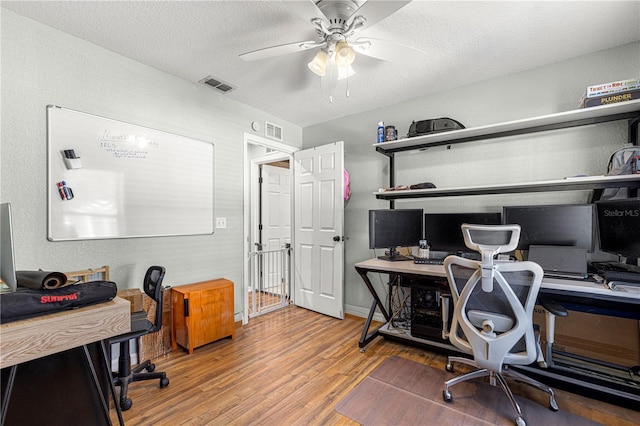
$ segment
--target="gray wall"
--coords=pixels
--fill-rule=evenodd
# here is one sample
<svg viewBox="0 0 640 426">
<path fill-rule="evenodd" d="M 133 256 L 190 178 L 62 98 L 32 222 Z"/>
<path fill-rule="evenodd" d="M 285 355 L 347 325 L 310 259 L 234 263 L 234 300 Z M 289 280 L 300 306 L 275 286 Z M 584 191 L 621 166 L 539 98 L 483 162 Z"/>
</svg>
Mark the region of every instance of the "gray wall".
<svg viewBox="0 0 640 426">
<path fill-rule="evenodd" d="M 396 125 L 400 135 L 405 135 L 412 120 L 449 116 L 469 127 L 572 110 L 587 85 L 638 76 L 640 68 L 640 43 L 636 43 L 548 66 L 439 93 L 423 93 L 415 100 L 382 108 L 303 129 L 227 98 L 206 87 L 181 80 L 0 8 L 1 20 L 1 100 L 0 201 L 13 203 L 18 269 L 74 270 L 110 264 L 113 278 L 121 288 L 138 287 L 147 265 L 160 264 L 167 267 L 166 283 L 173 286 L 222 276 L 236 282 L 236 295 L 242 294 L 243 224 L 242 198 L 243 184 L 243 132 L 251 132 L 250 122 L 267 120 L 283 127 L 286 144 L 307 148 L 339 140 L 345 141 L 345 164 L 351 175 L 352 198 L 345 205 L 345 290 L 346 312 L 365 313 L 372 301 L 352 264 L 374 256 L 368 248 L 367 210 L 387 207 L 389 203 L 376 200 L 372 192 L 388 184 L 388 161 L 373 148 L 377 121 Z M 46 104 L 57 105 L 215 143 L 215 215 L 227 218 L 227 228 L 209 236 L 169 237 L 90 241 L 52 242 L 46 241 Z M 625 144 L 626 128 L 619 122 L 585 128 L 433 149 L 417 154 L 401 154 L 397 161 L 397 184 L 430 181 L 441 187 L 556 178 L 576 174 L 603 174 L 609 154 Z M 398 208 L 418 206 L 432 212 L 473 211 L 498 211 L 505 204 L 587 201 L 587 194 L 574 192 L 513 196 L 492 196 L 396 203 Z M 243 299 L 236 296 L 236 314 L 242 311 Z"/>
<path fill-rule="evenodd" d="M 439 117 L 453 117 L 468 127 L 480 126 L 576 109 L 579 98 L 589 85 L 639 76 L 640 67 L 640 43 L 634 43 L 555 64 L 438 93 L 425 94 L 417 99 L 305 128 L 303 137 L 305 149 L 336 140 L 345 141 L 345 164 L 350 173 L 352 195 L 345 207 L 345 296 L 346 312 L 363 314 L 369 308 L 372 299 L 353 267 L 353 263 L 374 257 L 374 252 L 368 249 L 368 234 L 367 213 L 369 209 L 388 208 L 388 202 L 375 199 L 373 192 L 389 184 L 388 159 L 374 150 L 377 122 L 383 120 L 386 125 L 396 125 L 399 135 L 406 135 L 411 121 Z M 625 145 L 627 138 L 626 127 L 622 122 L 451 146 L 432 148 L 416 154 L 406 153 L 396 155 L 397 185 L 430 181 L 443 188 L 459 186 L 553 179 L 579 174 L 604 174 L 610 154 L 616 149 Z M 500 196 L 500 195 L 406 201 L 396 201 L 396 208 L 422 208 L 427 212 L 449 212 L 500 211 L 503 205 L 588 202 L 589 191 L 581 191 Z M 383 295 L 385 290 L 381 280 L 374 280 Z"/>
<path fill-rule="evenodd" d="M 232 280 L 236 285 L 235 311 L 238 315 L 243 309 L 242 289 L 243 249 L 243 132 L 251 132 L 251 121 L 268 121 L 282 126 L 286 144 L 301 147 L 302 129 L 265 113 L 230 100 L 210 88 L 182 80 L 0 8 L 2 44 L 1 92 L 1 202 L 12 202 L 17 269 L 38 269 L 67 271 L 107 265 L 111 266 L 111 278 L 122 288 L 140 287 L 146 268 L 154 263 L 167 267 L 165 283 L 173 286 L 222 277 Z M 227 217 L 227 228 L 215 231 L 215 235 L 59 242 L 47 241 L 46 107 L 48 103 L 215 143 L 215 216 Z"/>
</svg>

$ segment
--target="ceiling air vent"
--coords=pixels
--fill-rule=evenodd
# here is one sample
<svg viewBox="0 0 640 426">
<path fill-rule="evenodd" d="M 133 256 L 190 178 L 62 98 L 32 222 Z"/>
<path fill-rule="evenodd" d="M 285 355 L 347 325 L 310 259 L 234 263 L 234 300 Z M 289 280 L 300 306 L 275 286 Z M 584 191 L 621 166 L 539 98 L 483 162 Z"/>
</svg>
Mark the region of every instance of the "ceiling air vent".
<svg viewBox="0 0 640 426">
<path fill-rule="evenodd" d="M 228 83 L 222 81 L 222 80 L 218 79 L 208 76 L 198 82 L 207 85 L 223 93 L 227 93 L 237 88 Z"/>
<path fill-rule="evenodd" d="M 276 125 L 272 123 L 265 121 L 265 133 L 267 137 L 280 141 L 282 141 L 282 127 Z"/>
</svg>

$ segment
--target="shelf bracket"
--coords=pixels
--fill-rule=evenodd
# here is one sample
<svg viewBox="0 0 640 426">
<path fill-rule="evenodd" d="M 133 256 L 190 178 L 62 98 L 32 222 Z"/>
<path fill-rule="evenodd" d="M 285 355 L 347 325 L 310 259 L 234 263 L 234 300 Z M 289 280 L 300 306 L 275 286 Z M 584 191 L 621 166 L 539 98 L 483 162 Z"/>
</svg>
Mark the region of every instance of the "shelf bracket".
<svg viewBox="0 0 640 426">
<path fill-rule="evenodd" d="M 390 188 L 396 187 L 395 186 L 395 154 L 391 153 L 387 156 L 389 156 L 389 174 L 390 172 L 389 180 Z M 394 209 L 395 207 L 395 202 L 394 200 L 390 200 L 390 204 L 389 205 L 390 209 Z"/>
<path fill-rule="evenodd" d="M 639 144 L 639 135 L 640 121 L 640 117 L 639 117 L 632 120 L 630 118 L 629 123 L 629 142 L 634 146 L 638 146 Z"/>
</svg>

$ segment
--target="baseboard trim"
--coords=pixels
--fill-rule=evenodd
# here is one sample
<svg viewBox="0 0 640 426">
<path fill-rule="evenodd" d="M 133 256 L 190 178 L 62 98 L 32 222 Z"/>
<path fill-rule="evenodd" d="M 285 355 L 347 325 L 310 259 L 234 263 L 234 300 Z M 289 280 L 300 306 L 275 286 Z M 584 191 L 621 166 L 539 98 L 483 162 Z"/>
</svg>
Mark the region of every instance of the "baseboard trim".
<svg viewBox="0 0 640 426">
<path fill-rule="evenodd" d="M 345 314 L 352 315 L 356 317 L 363 318 L 367 318 L 369 314 L 369 309 L 353 305 L 344 304 Z M 382 322 L 382 323 L 386 322 L 384 317 L 381 312 L 380 313 L 377 309 L 373 316 L 374 321 Z"/>
</svg>

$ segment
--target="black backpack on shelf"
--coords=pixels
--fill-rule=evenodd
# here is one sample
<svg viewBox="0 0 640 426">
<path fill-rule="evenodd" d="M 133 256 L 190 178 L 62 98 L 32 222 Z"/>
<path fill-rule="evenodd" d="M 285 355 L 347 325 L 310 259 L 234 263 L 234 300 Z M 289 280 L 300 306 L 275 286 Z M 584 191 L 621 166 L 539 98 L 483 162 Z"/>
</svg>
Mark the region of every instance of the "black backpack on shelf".
<svg viewBox="0 0 640 426">
<path fill-rule="evenodd" d="M 455 130 L 464 129 L 465 127 L 459 121 L 446 117 L 441 118 L 417 121 L 413 121 L 410 126 L 407 137 L 411 138 L 413 137 L 436 133 Z"/>
</svg>

